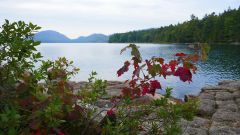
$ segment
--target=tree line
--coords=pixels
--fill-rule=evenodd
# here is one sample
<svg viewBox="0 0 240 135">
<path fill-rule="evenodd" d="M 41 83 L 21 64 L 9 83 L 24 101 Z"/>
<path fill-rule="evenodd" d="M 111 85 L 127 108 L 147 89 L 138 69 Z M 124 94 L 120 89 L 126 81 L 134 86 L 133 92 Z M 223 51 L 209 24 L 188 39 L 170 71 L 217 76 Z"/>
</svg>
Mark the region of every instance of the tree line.
<svg viewBox="0 0 240 135">
<path fill-rule="evenodd" d="M 231 43 L 240 42 L 240 7 L 237 9 L 230 9 L 226 10 L 222 13 L 218 14 L 218 15 L 214 12 L 210 14 L 207 14 L 201 19 L 191 14 L 191 19 L 182 23 L 179 23 L 175 25 L 164 26 L 164 27 L 148 29 L 144 30 L 134 31 L 123 33 L 117 33 L 110 36 L 109 41 L 111 43 L 118 42 L 123 43 L 127 43 L 131 42 L 135 43 L 139 42 L 150 43 L 191 43 L 195 42 L 222 43 Z"/>
</svg>

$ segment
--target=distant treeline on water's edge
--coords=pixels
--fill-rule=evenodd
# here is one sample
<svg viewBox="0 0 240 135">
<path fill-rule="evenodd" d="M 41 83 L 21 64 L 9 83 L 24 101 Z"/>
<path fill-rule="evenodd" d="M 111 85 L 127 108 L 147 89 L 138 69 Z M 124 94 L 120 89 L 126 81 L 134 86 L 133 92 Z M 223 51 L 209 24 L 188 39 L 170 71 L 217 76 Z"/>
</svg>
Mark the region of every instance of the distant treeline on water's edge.
<svg viewBox="0 0 240 135">
<path fill-rule="evenodd" d="M 171 25 L 163 27 L 143 30 L 127 32 L 128 33 L 118 33 L 114 34 L 109 37 L 109 43 L 127 43 L 131 42 L 136 43 L 161 43 L 165 42 L 170 43 L 189 43 L 198 42 L 231 43 L 240 43 L 240 7 L 237 9 L 229 9 L 220 14 L 216 15 L 214 12 L 210 14 L 206 15 L 201 19 L 199 19 L 195 16 L 191 14 L 191 20 L 180 23 L 175 25 Z"/>
</svg>

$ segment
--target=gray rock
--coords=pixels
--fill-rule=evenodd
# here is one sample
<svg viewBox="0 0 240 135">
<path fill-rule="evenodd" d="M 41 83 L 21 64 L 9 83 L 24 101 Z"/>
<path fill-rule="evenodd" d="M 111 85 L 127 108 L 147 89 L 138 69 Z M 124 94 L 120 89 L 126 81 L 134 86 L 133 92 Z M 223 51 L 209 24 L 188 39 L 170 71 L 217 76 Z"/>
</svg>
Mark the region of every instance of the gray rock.
<svg viewBox="0 0 240 135">
<path fill-rule="evenodd" d="M 107 112 L 108 111 L 101 108 L 98 108 L 96 112 L 93 114 L 93 118 L 92 118 L 94 122 L 98 123 L 97 124 L 101 123 L 106 116 Z"/>
<path fill-rule="evenodd" d="M 188 127 L 185 129 L 183 129 L 183 131 L 182 135 L 208 135 L 208 130 L 199 128 Z"/>
<path fill-rule="evenodd" d="M 203 92 L 205 93 L 200 93 L 199 97 L 201 100 L 205 99 L 214 100 L 215 98 L 214 93 L 209 93 Z"/>
<path fill-rule="evenodd" d="M 221 86 L 228 87 L 229 88 L 236 89 L 240 90 L 240 80 L 236 80 L 238 81 L 223 81 L 218 84 Z"/>
<path fill-rule="evenodd" d="M 183 120 L 181 120 L 181 125 L 184 127 L 188 127 L 199 128 L 208 129 L 210 127 L 211 121 L 208 119 L 203 118 L 199 117 L 193 117 L 195 118 L 191 121 Z"/>
<path fill-rule="evenodd" d="M 222 91 L 229 92 L 233 92 L 237 90 L 239 90 L 234 87 L 230 87 L 225 85 L 213 86 L 209 86 L 211 85 L 207 86 L 206 86 L 201 89 L 203 93 L 204 92 L 224 92 Z"/>
<path fill-rule="evenodd" d="M 217 112 L 213 114 L 212 119 L 213 121 L 220 122 L 228 124 L 229 123 L 233 123 L 239 121 L 240 121 L 240 113 L 238 112 L 233 112 L 229 110 L 225 110 L 219 109 L 216 111 Z"/>
<path fill-rule="evenodd" d="M 217 92 L 215 98 L 216 96 L 216 100 L 222 100 L 220 101 L 226 100 L 230 100 L 234 99 L 234 95 L 232 93 L 228 92 Z"/>
<path fill-rule="evenodd" d="M 229 88 L 222 86 L 215 86 L 209 85 L 204 87 L 203 86 L 202 91 L 216 91 L 223 90 L 223 91 L 227 89 L 229 89 Z"/>
<path fill-rule="evenodd" d="M 219 109 L 223 110 L 227 110 L 228 111 L 229 110 L 233 112 L 236 112 L 238 109 L 238 107 L 236 103 L 232 100 L 229 100 L 225 101 L 216 101 L 217 107 Z"/>
<path fill-rule="evenodd" d="M 231 127 L 221 127 L 223 128 L 215 127 L 211 127 L 209 133 L 209 135 L 236 135 L 238 134 L 234 131 L 233 130 Z"/>
<path fill-rule="evenodd" d="M 224 80 L 220 82 L 219 81 L 218 85 L 226 85 L 230 83 L 235 82 L 234 80 Z"/>
<path fill-rule="evenodd" d="M 234 99 L 240 98 L 240 90 L 238 91 L 233 92 Z"/>
<path fill-rule="evenodd" d="M 182 127 L 185 127 L 186 131 L 186 132 L 182 134 L 189 135 L 201 134 L 218 135 L 240 135 L 240 85 L 240 81 L 223 81 L 219 83 L 219 86 L 209 86 L 202 88 L 202 90 L 199 96 L 200 101 L 198 113 L 205 118 L 201 118 L 197 117 L 191 122 L 181 122 Z M 207 120 L 205 116 L 209 116 L 207 118 Z"/>
<path fill-rule="evenodd" d="M 108 100 L 106 100 L 100 99 L 94 104 L 97 106 L 101 108 L 110 108 L 114 105 Z"/>
<path fill-rule="evenodd" d="M 107 91 L 107 95 L 106 98 L 108 98 L 116 96 L 120 96 L 122 92 L 122 89 L 114 88 L 110 89 L 105 90 Z"/>
<path fill-rule="evenodd" d="M 199 101 L 201 102 L 200 103 L 198 109 L 198 114 L 202 116 L 212 116 L 212 114 L 217 110 L 215 108 L 216 104 L 214 100 L 204 99 Z"/>
<path fill-rule="evenodd" d="M 237 104 L 240 110 L 240 98 L 237 98 L 235 101 Z"/>
<path fill-rule="evenodd" d="M 240 126 L 240 125 L 239 121 L 235 122 L 225 121 L 220 122 L 212 121 L 211 127 L 222 128 L 228 126 L 226 127 L 239 128 Z"/>
<path fill-rule="evenodd" d="M 132 103 L 137 105 L 138 104 L 147 104 L 151 103 L 154 99 L 154 97 L 146 94 L 147 95 L 142 96 L 138 98 L 134 98 L 136 99 L 132 100 Z"/>
</svg>

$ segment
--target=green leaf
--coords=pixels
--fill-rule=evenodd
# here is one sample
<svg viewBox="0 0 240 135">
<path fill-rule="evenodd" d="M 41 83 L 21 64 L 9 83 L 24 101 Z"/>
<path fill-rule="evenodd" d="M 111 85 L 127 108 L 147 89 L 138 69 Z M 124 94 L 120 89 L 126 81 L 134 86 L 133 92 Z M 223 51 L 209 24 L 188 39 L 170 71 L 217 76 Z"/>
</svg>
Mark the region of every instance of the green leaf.
<svg viewBox="0 0 240 135">
<path fill-rule="evenodd" d="M 125 50 L 126 52 L 126 49 L 130 48 L 131 50 L 131 55 L 138 59 L 139 64 L 142 60 L 141 55 L 138 49 L 139 47 L 134 44 L 131 44 L 123 48 L 120 52 L 121 55 Z"/>
</svg>

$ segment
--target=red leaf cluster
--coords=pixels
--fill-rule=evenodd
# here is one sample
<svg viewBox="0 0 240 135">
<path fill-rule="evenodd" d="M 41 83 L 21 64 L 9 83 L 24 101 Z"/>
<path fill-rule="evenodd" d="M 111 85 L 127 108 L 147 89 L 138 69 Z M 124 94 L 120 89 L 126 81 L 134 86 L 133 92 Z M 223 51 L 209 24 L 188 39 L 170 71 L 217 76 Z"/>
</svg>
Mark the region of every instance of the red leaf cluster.
<svg viewBox="0 0 240 135">
<path fill-rule="evenodd" d="M 134 54 L 132 58 L 134 71 L 133 72 L 132 79 L 126 81 L 128 85 L 128 86 L 123 88 L 122 92 L 122 96 L 126 96 L 131 98 L 147 95 L 145 94 L 150 94 L 154 95 L 157 89 L 161 89 L 161 85 L 159 81 L 154 78 L 163 76 L 166 79 L 167 76 L 171 76 L 173 75 L 179 77 L 181 81 L 186 82 L 186 81 L 191 82 L 192 80 L 192 71 L 194 74 L 197 69 L 195 65 L 193 63 L 198 61 L 200 57 L 199 56 L 198 54 L 187 54 L 183 53 L 179 52 L 181 53 L 176 53 L 177 59 L 171 60 L 167 63 L 163 63 L 166 61 L 162 58 L 158 57 L 153 57 L 142 62 L 142 61 L 137 58 L 141 57 Z M 127 72 L 130 64 L 127 60 L 123 67 L 117 71 L 118 76 L 120 76 L 125 72 Z M 138 51 L 137 51 L 135 46 L 134 48 L 136 52 L 138 52 L 137 54 L 140 55 Z M 135 44 L 131 44 L 132 48 Z"/>
<path fill-rule="evenodd" d="M 174 72 L 177 65 L 177 61 L 175 60 L 171 60 L 169 63 L 169 65 L 171 69 L 172 72 Z"/>
<path fill-rule="evenodd" d="M 151 89 L 161 89 L 161 86 L 159 81 L 157 80 L 152 80 L 151 82 L 150 80 Z"/>
<path fill-rule="evenodd" d="M 124 64 L 124 66 L 117 71 L 117 73 L 118 77 L 122 75 L 123 73 L 128 71 L 129 69 L 130 62 L 128 61 L 127 60 Z"/>
<path fill-rule="evenodd" d="M 168 64 L 164 64 L 162 65 L 162 69 L 161 73 L 166 80 L 166 77 L 168 73 L 168 71 L 167 71 L 169 67 L 169 65 Z"/>
<path fill-rule="evenodd" d="M 174 75 L 177 76 L 181 77 L 180 78 L 180 80 L 184 81 L 182 82 L 190 81 L 188 82 L 192 81 L 192 74 L 189 69 L 182 67 L 178 67 L 178 68 L 175 73 Z"/>
<path fill-rule="evenodd" d="M 141 89 L 142 87 L 142 95 L 146 95 L 148 92 L 148 94 L 152 94 L 154 97 L 156 89 L 161 89 L 161 86 L 159 81 L 157 80 L 153 80 L 149 82 L 151 83 L 150 84 L 148 83 L 142 84 Z"/>
<path fill-rule="evenodd" d="M 146 84 L 142 84 L 141 89 L 142 87 L 142 95 L 146 95 L 149 91 L 149 84 L 148 83 Z"/>
<path fill-rule="evenodd" d="M 176 55 L 174 56 L 183 57 L 187 55 L 184 53 L 176 53 Z"/>
</svg>

